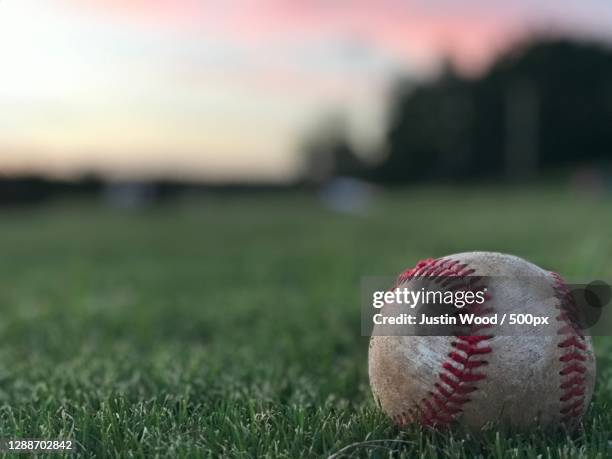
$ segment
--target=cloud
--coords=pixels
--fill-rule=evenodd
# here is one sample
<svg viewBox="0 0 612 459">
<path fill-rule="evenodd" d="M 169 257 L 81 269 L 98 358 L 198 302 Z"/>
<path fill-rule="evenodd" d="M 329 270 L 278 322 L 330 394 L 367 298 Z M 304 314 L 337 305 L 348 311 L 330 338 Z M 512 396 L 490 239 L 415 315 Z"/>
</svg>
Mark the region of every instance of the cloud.
<svg viewBox="0 0 612 459">
<path fill-rule="evenodd" d="M 412 1 L 380 0 L 376 2 L 360 0 L 349 1 L 295 0 L 247 0 L 232 2 L 197 0 L 64 0 L 74 8 L 90 11 L 107 19 L 142 24 L 163 31 L 194 36 L 202 35 L 211 36 L 247 46 L 272 47 L 283 44 L 285 40 L 304 41 L 325 39 L 335 41 L 355 37 L 383 50 L 427 67 L 444 55 L 450 55 L 466 69 L 479 69 L 502 48 L 532 25 L 542 24 L 587 29 L 589 25 L 602 32 L 612 23 L 612 8 L 602 8 L 599 4 L 597 15 L 593 15 L 591 7 L 598 5 L 592 0 L 570 3 L 566 9 L 560 9 L 556 2 L 519 0 L 515 2 L 471 1 L 461 3 L 448 0 Z"/>
</svg>

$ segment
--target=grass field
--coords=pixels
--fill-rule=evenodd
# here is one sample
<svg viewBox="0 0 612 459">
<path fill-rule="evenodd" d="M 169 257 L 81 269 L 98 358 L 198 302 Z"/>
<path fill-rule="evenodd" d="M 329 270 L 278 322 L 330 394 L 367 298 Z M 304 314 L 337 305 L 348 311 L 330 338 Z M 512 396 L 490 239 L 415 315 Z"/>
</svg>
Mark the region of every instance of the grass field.
<svg viewBox="0 0 612 459">
<path fill-rule="evenodd" d="M 474 249 L 512 252 L 572 279 L 612 278 L 612 201 L 582 199 L 548 189 L 513 191 L 490 189 L 458 191 L 428 189 L 384 194 L 368 217 L 337 215 L 323 209 L 315 197 L 301 194 L 206 198 L 133 213 L 110 210 L 94 204 L 60 203 L 36 209 L 3 211 L 0 227 L 0 438 L 73 438 L 80 455 L 105 457 L 204 456 L 294 458 L 328 456 L 355 442 L 373 441 L 349 450 L 354 455 L 380 457 L 600 457 L 612 457 L 612 339 L 597 339 L 598 379 L 595 398 L 582 430 L 571 436 L 563 432 L 507 434 L 492 430 L 475 437 L 461 432 L 397 431 L 374 407 L 367 380 L 367 338 L 360 336 L 359 285 L 362 276 L 393 275 L 421 258 Z"/>
</svg>

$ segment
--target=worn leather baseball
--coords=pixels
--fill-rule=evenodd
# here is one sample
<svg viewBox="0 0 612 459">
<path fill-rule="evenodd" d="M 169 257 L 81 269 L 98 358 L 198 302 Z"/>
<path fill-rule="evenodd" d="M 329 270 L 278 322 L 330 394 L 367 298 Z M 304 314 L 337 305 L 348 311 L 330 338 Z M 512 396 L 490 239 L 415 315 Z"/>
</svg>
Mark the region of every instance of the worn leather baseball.
<svg viewBox="0 0 612 459">
<path fill-rule="evenodd" d="M 487 301 L 474 312 L 483 315 L 498 313 L 527 312 L 550 315 L 554 319 L 549 327 L 555 328 L 530 336 L 517 336 L 516 330 L 510 332 L 494 325 L 489 328 L 475 329 L 465 336 L 376 336 L 376 326 L 369 347 L 369 376 L 374 398 L 385 413 L 397 424 L 402 426 L 414 423 L 439 427 L 459 423 L 476 430 L 492 422 L 521 429 L 536 425 L 551 426 L 563 423 L 573 427 L 580 421 L 591 400 L 596 370 L 591 337 L 584 336 L 567 310 L 567 302 L 571 300 L 564 282 L 557 274 L 542 269 L 516 256 L 486 252 L 468 252 L 423 261 L 400 276 L 397 286 L 409 286 L 414 280 L 430 276 L 486 276 Z M 505 282 L 496 282 L 496 276 L 502 276 Z"/>
</svg>

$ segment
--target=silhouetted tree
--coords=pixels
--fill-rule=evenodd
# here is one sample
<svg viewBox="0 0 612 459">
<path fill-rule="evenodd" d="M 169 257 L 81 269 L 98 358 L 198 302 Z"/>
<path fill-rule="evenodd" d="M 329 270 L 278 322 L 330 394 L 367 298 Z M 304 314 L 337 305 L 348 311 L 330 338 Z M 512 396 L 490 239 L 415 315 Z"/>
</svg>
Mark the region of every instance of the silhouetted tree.
<svg viewBox="0 0 612 459">
<path fill-rule="evenodd" d="M 517 47 L 499 58 L 485 74 L 475 80 L 462 77 L 448 67 L 436 81 L 414 88 L 411 83 L 399 82 L 393 95 L 391 118 L 386 134 L 388 158 L 371 173 L 375 179 L 387 182 L 402 182 L 427 179 L 488 177 L 506 175 L 513 177 L 530 176 L 545 168 L 612 159 L 612 52 L 604 46 L 563 40 L 545 40 Z"/>
</svg>

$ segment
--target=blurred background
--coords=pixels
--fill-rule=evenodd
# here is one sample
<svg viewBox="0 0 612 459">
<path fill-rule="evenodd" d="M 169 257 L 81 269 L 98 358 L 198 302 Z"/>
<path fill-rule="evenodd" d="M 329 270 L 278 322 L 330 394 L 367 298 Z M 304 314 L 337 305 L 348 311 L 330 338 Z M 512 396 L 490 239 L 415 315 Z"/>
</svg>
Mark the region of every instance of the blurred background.
<svg viewBox="0 0 612 459">
<path fill-rule="evenodd" d="M 42 200 L 56 194 L 77 193 L 101 195 L 111 203 L 152 202 L 160 196 L 203 187 L 293 188 L 329 185 L 335 177 L 353 178 L 332 189 L 339 192 L 357 191 L 358 180 L 383 185 L 411 185 L 430 181 L 535 180 L 555 174 L 582 187 L 605 188 L 607 180 L 603 168 L 612 153 L 612 8 L 599 1 L 568 2 L 561 8 L 549 1 L 487 2 L 412 1 L 352 2 L 253 1 L 227 2 L 184 0 L 115 1 L 5 0 L 0 6 L 0 49 L 4 63 L 0 83 L 0 162 L 2 203 L 15 203 Z"/>
<path fill-rule="evenodd" d="M 90 454 L 151 457 L 179 452 L 229 457 L 309 457 L 331 453 L 356 440 L 392 438 L 398 434 L 376 411 L 369 391 L 366 366 L 367 339 L 360 337 L 359 283 L 366 276 L 392 276 L 422 259 L 470 250 L 495 250 L 520 255 L 575 282 L 612 278 L 612 4 L 604 1 L 381 0 L 377 1 L 39 0 L 0 0 L 0 389 L 0 438 L 75 438 Z M 611 339 L 597 340 L 599 384 L 582 443 L 565 443 L 577 455 L 608 456 L 612 393 Z M 451 443 L 458 457 L 499 455 L 497 439 L 489 451 L 479 443 Z M 562 450 L 557 437 L 542 436 L 532 455 Z"/>
</svg>

